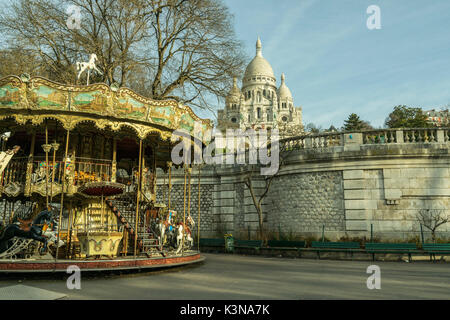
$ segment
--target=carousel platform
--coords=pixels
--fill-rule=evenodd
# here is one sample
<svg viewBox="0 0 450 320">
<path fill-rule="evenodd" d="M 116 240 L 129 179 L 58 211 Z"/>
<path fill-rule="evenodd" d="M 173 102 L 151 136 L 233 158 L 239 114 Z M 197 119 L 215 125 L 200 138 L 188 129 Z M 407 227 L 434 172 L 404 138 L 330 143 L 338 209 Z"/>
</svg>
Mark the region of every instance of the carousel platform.
<svg viewBox="0 0 450 320">
<path fill-rule="evenodd" d="M 134 257 L 121 257 L 113 259 L 96 259 L 74 260 L 66 260 L 60 259 L 56 261 L 53 259 L 20 259 L 12 260 L 10 259 L 0 260 L 0 274 L 11 273 L 33 273 L 66 272 L 69 266 L 78 266 L 81 270 L 90 272 L 95 271 L 136 270 L 145 269 L 174 267 L 202 262 L 206 259 L 197 252 L 190 252 L 183 255 L 176 255 L 164 257 L 153 257 L 145 258 L 137 257 L 135 260 Z"/>
</svg>

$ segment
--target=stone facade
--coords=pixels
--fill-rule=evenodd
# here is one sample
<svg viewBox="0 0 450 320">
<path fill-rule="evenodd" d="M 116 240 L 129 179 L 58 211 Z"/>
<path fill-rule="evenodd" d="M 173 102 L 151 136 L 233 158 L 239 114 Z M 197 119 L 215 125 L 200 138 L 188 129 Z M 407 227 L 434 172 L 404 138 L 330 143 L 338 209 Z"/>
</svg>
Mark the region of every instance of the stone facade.
<svg viewBox="0 0 450 320">
<path fill-rule="evenodd" d="M 246 69 L 242 79 L 242 88 L 238 87 L 236 77 L 230 91 L 226 98 L 224 109 L 218 111 L 218 129 L 224 132 L 228 128 L 236 129 L 238 128 L 243 130 L 252 129 L 258 130 L 263 129 L 271 130 L 277 128 L 281 137 L 285 137 L 299 135 L 304 132 L 302 121 L 302 107 L 294 107 L 292 94 L 286 83 L 284 74 L 281 75 L 281 84 L 277 89 L 276 80 L 272 68 L 268 61 L 262 55 L 262 45 L 259 37 L 256 46 L 256 55 L 249 64 Z"/>
<path fill-rule="evenodd" d="M 391 132 L 392 136 L 376 139 L 364 133 L 340 134 L 313 137 L 305 136 L 303 141 L 296 141 L 286 159 L 286 163 L 278 172 L 263 203 L 265 229 L 276 235 L 281 231 L 284 236 L 321 238 L 323 224 L 326 238 L 335 240 L 345 237 L 370 238 L 372 229 L 374 238 L 385 240 L 418 238 L 421 234 L 417 216 L 421 209 L 438 209 L 450 216 L 450 130 L 429 129 L 434 131 L 422 135 L 430 140 L 411 143 L 407 132 Z M 249 191 L 242 179 L 252 172 L 254 190 L 258 196 L 265 190 L 265 180 L 254 166 L 222 165 L 217 166 L 207 166 L 202 169 L 202 205 L 201 232 L 203 237 L 221 237 L 225 233 L 231 233 L 240 238 L 256 237 L 258 229 L 258 216 Z M 181 213 L 184 177 L 182 171 L 174 171 L 172 197 L 175 208 Z M 450 238 L 450 222 L 438 228 L 437 236 L 441 238 Z M 192 207 L 191 212 L 196 217 L 197 180 L 193 179 Z M 424 227 L 425 237 L 429 240 L 430 232 Z M 159 184 L 163 183 L 160 176 Z"/>
</svg>

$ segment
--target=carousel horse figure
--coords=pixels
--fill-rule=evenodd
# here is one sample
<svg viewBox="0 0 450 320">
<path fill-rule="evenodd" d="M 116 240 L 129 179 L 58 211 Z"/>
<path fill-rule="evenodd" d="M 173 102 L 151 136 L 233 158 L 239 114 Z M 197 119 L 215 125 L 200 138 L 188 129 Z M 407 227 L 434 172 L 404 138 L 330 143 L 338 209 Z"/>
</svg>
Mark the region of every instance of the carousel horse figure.
<svg viewBox="0 0 450 320">
<path fill-rule="evenodd" d="M 98 61 L 97 55 L 94 53 L 92 54 L 91 54 L 89 62 L 78 62 L 76 63 L 77 67 L 77 71 L 79 71 L 77 78 L 79 79 L 82 73 L 86 70 L 87 70 L 87 85 L 89 85 L 89 78 L 91 70 L 95 70 L 96 71 L 101 75 L 103 75 L 103 73 L 96 67 L 95 62 L 96 61 Z"/>
<path fill-rule="evenodd" d="M 160 220 L 158 226 L 159 231 L 159 235 L 158 240 L 160 245 L 160 249 L 161 251 L 166 241 L 167 235 L 165 234 L 169 233 L 171 233 L 173 229 L 172 223 L 173 217 L 173 211 L 169 211 L 169 212 L 166 216 L 165 220 Z"/>
<path fill-rule="evenodd" d="M 20 220 L 17 222 L 6 226 L 0 237 L 0 253 L 5 251 L 8 249 L 10 240 L 15 237 L 35 240 L 44 244 L 43 251 L 47 249 L 48 244 L 57 242 L 56 227 L 56 223 L 53 218 L 53 211 L 45 210 L 38 214 L 32 223 L 26 220 Z M 65 244 L 60 239 L 58 242 L 58 246 Z"/>
<path fill-rule="evenodd" d="M 192 248 L 194 242 L 191 229 L 195 226 L 195 223 L 192 217 L 189 215 L 187 218 L 187 225 L 182 222 L 179 223 L 177 228 L 178 232 L 177 237 L 177 248 L 178 248 L 176 252 L 177 254 L 181 251 L 183 242 L 183 235 L 185 236 L 184 243 L 188 243 L 188 248 Z"/>
<path fill-rule="evenodd" d="M 177 215 L 176 211 L 169 211 L 169 213 L 166 217 L 166 220 L 160 222 L 159 226 L 160 234 L 160 235 L 163 235 L 158 238 L 162 239 L 161 245 L 161 249 L 166 244 L 170 247 L 176 249 L 177 249 L 177 236 L 178 230 Z"/>
</svg>

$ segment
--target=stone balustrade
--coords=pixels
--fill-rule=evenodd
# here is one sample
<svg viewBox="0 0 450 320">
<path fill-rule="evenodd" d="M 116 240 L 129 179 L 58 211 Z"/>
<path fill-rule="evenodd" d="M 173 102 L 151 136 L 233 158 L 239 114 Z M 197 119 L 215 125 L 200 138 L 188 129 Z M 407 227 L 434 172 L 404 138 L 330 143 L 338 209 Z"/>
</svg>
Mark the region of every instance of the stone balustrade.
<svg viewBox="0 0 450 320">
<path fill-rule="evenodd" d="M 450 143 L 450 128 L 402 128 L 398 129 L 386 129 L 368 130 L 357 132 L 344 132 L 326 133 L 311 135 L 305 135 L 287 138 L 280 140 L 280 150 L 304 149 L 311 148 L 315 149 L 320 148 L 324 148 L 336 146 L 355 145 L 381 144 L 404 143 Z"/>
</svg>

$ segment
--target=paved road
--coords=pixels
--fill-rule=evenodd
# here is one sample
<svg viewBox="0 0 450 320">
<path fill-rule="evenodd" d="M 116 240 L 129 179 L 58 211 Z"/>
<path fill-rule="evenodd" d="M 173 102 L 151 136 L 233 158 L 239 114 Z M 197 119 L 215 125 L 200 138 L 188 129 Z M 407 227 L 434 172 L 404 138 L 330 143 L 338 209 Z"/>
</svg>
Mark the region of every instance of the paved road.
<svg viewBox="0 0 450 320">
<path fill-rule="evenodd" d="M 450 263 L 408 262 L 375 262 L 381 268 L 381 290 L 368 290 L 366 284 L 367 277 L 366 270 L 371 262 L 270 258 L 250 256 L 213 254 L 205 254 L 206 262 L 194 266 L 142 274 L 119 276 L 82 276 L 81 290 L 67 290 L 65 279 L 22 279 L 21 284 L 67 294 L 67 299 L 228 299 L 437 299 L 450 299 Z M 2 277 L 0 281 L 0 287 L 18 284 L 18 280 Z"/>
</svg>

